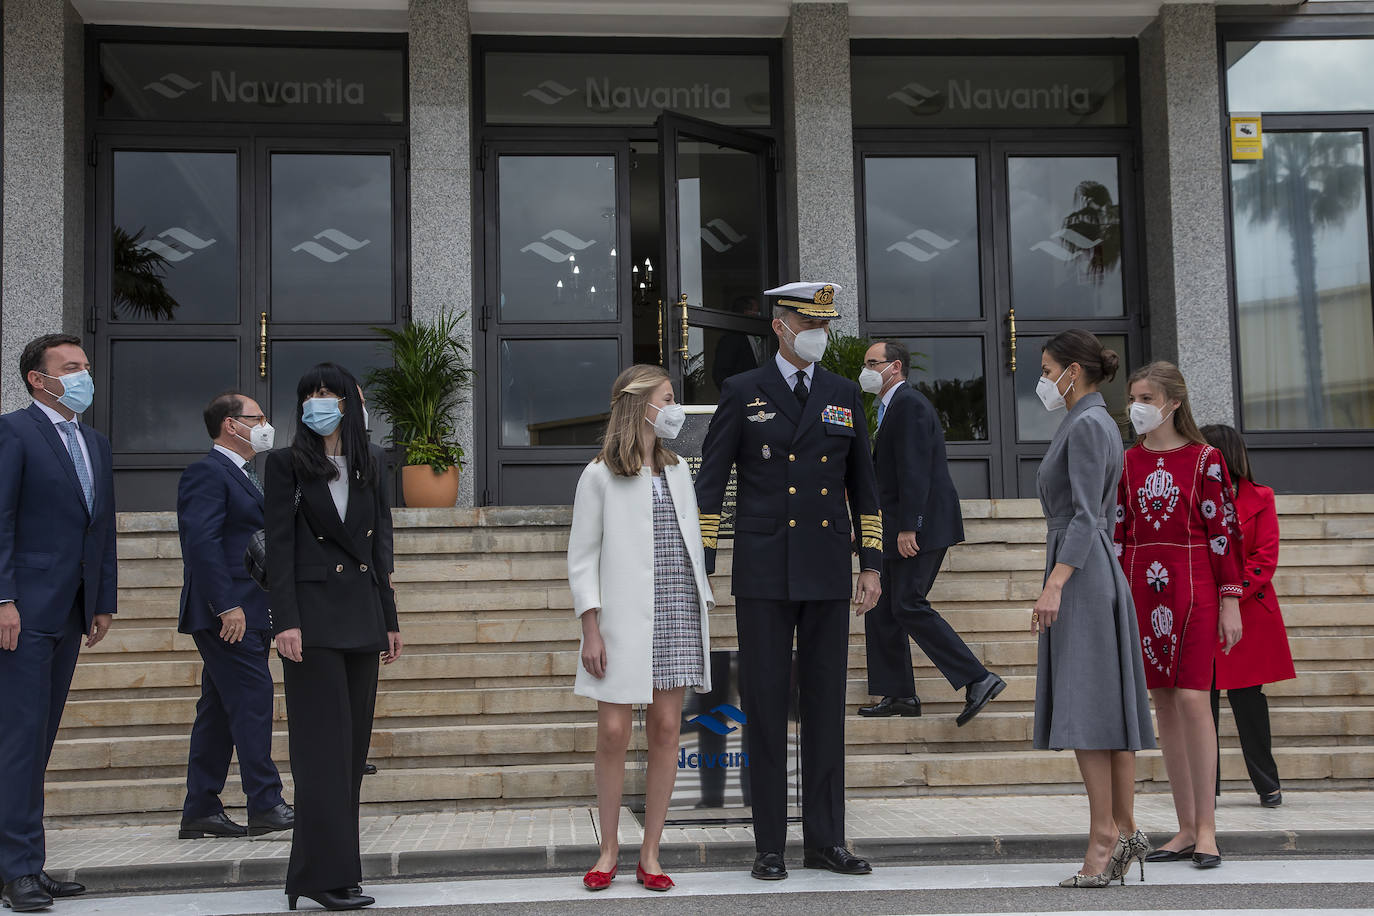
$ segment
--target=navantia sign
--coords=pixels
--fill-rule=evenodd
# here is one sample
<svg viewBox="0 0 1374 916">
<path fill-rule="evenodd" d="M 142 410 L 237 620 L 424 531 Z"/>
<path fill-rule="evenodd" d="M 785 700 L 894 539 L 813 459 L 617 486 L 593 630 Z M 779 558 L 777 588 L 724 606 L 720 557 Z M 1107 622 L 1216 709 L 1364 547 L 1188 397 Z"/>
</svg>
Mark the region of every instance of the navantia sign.
<svg viewBox="0 0 1374 916">
<path fill-rule="evenodd" d="M 351 49 L 144 44 L 107 42 L 100 46 L 100 117 L 118 119 L 180 121 L 255 121 L 399 123 L 405 120 L 405 58 L 400 49 Z"/>
</svg>

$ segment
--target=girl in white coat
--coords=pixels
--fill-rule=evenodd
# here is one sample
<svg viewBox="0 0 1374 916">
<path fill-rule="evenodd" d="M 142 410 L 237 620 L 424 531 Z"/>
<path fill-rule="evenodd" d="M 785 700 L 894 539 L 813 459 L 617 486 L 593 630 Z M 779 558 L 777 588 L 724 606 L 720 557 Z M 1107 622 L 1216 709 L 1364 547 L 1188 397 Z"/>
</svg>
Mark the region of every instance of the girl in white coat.
<svg viewBox="0 0 1374 916">
<path fill-rule="evenodd" d="M 598 700 L 598 729 L 595 771 L 601 827 L 601 855 L 583 880 L 588 890 L 604 890 L 615 876 L 618 853 L 618 822 L 634 704 L 647 704 L 648 760 L 645 825 L 636 879 L 649 890 L 665 891 L 674 886 L 659 865 L 659 843 L 675 779 L 684 688 L 710 691 L 708 613 L 714 604 L 705 569 L 697 506 L 690 470 L 661 440 L 675 438 L 685 419 L 666 373 L 658 366 L 636 365 L 622 372 L 613 384 L 610 417 L 602 451 L 585 469 L 577 486 L 568 554 L 569 577 L 575 608 L 583 629 L 575 693 Z"/>
</svg>

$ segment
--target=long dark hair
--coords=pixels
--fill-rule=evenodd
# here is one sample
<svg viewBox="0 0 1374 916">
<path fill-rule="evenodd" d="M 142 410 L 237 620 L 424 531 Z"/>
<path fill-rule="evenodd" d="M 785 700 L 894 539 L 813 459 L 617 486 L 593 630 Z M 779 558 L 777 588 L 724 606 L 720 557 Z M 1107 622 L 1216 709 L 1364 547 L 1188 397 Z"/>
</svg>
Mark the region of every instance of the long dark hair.
<svg viewBox="0 0 1374 916">
<path fill-rule="evenodd" d="M 293 462 L 297 475 L 305 479 L 334 480 L 338 473 L 336 466 L 325 454 L 323 438 L 313 431 L 302 419 L 304 402 L 322 388 L 342 397 L 343 405 L 340 429 L 340 450 L 352 475 L 368 487 L 376 482 L 377 472 L 370 450 L 363 418 L 363 409 L 357 380 L 348 370 L 330 361 L 314 366 L 301 377 L 297 388 L 296 428 L 291 448 Z"/>
<path fill-rule="evenodd" d="M 1255 483 L 1244 439 L 1234 427 L 1222 424 L 1215 424 L 1201 427 L 1200 431 L 1206 441 L 1220 452 L 1225 462 L 1231 480 L 1236 487 L 1242 479 Z"/>
</svg>

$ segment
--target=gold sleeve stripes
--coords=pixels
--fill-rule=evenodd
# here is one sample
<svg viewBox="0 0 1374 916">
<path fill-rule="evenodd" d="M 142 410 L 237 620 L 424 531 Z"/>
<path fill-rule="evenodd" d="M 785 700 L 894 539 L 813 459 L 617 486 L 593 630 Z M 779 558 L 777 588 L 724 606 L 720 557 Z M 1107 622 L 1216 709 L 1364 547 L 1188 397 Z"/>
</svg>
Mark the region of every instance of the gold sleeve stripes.
<svg viewBox="0 0 1374 916">
<path fill-rule="evenodd" d="M 720 523 L 720 514 L 699 513 L 699 523 L 704 547 L 711 550 L 717 549 Z"/>
<path fill-rule="evenodd" d="M 883 531 L 881 514 L 875 515 L 860 514 L 861 537 L 860 544 L 864 548 L 881 550 L 883 545 L 882 539 Z"/>
</svg>

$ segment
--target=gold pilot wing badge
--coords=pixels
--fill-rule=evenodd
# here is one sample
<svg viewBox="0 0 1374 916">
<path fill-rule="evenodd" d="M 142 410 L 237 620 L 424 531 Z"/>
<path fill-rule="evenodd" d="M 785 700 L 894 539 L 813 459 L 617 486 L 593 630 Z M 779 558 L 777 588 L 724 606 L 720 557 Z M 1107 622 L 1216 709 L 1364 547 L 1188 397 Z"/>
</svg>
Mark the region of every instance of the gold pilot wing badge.
<svg viewBox="0 0 1374 916">
<path fill-rule="evenodd" d="M 767 406 L 767 402 L 760 399 L 761 398 L 756 397 L 754 401 L 746 405 L 747 407 L 752 408 L 759 408 Z"/>
</svg>

